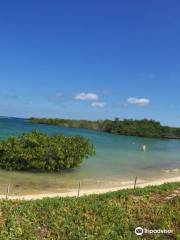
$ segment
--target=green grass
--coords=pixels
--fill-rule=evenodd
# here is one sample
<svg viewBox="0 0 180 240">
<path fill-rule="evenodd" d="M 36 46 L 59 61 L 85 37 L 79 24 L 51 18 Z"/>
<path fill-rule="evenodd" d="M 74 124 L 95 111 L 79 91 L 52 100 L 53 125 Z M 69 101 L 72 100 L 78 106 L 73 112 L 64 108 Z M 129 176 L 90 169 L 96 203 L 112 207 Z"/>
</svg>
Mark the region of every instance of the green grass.
<svg viewBox="0 0 180 240">
<path fill-rule="evenodd" d="M 178 196 L 174 196 L 171 200 L 166 198 L 180 190 L 180 183 L 170 183 L 159 186 L 153 187 L 147 187 L 143 189 L 129 190 L 125 190 L 99 195 L 94 195 L 77 198 L 47 198 L 42 200 L 30 201 L 22 201 L 0 200 L 0 240 L 16 239 L 19 240 L 48 239 L 71 240 L 111 240 L 122 239 L 126 240 L 133 239 L 180 239 L 179 231 L 180 229 L 180 200 Z M 172 235 L 161 234 L 159 235 L 143 235 L 143 237 L 139 237 L 134 234 L 134 229 L 139 226 L 150 229 L 169 229 L 174 231 Z"/>
</svg>

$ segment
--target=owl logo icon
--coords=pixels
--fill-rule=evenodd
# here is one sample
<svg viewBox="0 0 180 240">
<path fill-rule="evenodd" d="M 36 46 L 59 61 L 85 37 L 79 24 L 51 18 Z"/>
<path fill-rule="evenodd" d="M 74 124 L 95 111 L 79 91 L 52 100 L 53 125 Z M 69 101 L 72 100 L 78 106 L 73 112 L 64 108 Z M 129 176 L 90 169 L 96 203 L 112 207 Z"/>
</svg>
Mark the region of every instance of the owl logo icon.
<svg viewBox="0 0 180 240">
<path fill-rule="evenodd" d="M 135 230 L 135 234 L 139 236 L 141 236 L 143 233 L 143 228 L 139 227 L 138 226 Z"/>
</svg>

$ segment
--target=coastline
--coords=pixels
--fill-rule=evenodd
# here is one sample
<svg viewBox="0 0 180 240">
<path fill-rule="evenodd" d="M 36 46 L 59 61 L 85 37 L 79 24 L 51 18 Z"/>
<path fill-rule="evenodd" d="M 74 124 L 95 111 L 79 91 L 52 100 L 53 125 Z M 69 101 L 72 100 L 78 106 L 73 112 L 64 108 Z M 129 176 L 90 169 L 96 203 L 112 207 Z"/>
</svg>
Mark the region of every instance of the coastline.
<svg viewBox="0 0 180 240">
<path fill-rule="evenodd" d="M 41 194 L 25 195 L 10 195 L 8 196 L 8 200 L 36 200 L 45 198 L 64 197 L 77 197 L 78 193 L 78 189 L 74 189 L 74 190 L 61 193 L 45 193 Z M 129 184 L 123 185 L 119 187 L 106 188 L 92 189 L 84 189 L 80 190 L 80 196 L 84 196 L 94 194 L 102 194 L 110 192 L 112 192 L 124 189 L 132 189 L 134 186 L 134 182 L 132 181 L 133 182 L 129 182 Z M 164 183 L 176 182 L 180 182 L 180 176 L 176 176 L 178 177 L 175 177 L 160 179 L 152 181 L 137 181 L 137 183 L 136 187 L 140 187 L 141 188 L 149 186 L 155 186 L 160 185 Z M 0 199 L 6 199 L 6 195 L 0 195 Z"/>
<path fill-rule="evenodd" d="M 105 127 L 103 128 L 99 126 L 99 124 L 101 125 L 105 123 L 105 120 L 96 121 L 88 120 L 84 120 L 64 119 L 58 119 L 48 118 L 50 119 L 44 118 L 36 118 L 30 117 L 32 118 L 27 118 L 26 121 L 31 124 L 36 124 L 45 125 L 56 126 L 66 128 L 83 129 L 95 131 L 100 132 L 107 133 L 115 135 L 133 137 L 148 138 L 152 139 L 173 140 L 180 140 L 180 136 L 178 135 L 176 136 L 173 132 L 169 135 L 164 135 L 164 131 L 162 134 L 158 135 L 149 136 L 149 135 L 143 133 L 139 134 L 138 133 L 134 134 L 134 130 L 133 133 L 125 133 L 122 131 L 121 133 L 115 132 L 117 131 L 112 131 L 113 127 L 113 125 L 116 120 L 109 120 L 111 123 L 111 127 L 112 127 L 111 131 L 109 131 L 105 130 Z M 133 119 L 119 120 L 119 119 L 116 121 L 121 122 L 122 125 L 127 120 L 131 122 L 131 124 L 137 123 L 135 124 L 137 124 L 136 128 L 140 126 L 139 124 L 144 121 L 144 123 L 148 124 L 147 127 L 150 123 L 151 128 L 155 123 L 157 128 L 158 128 L 160 123 L 161 127 L 162 128 L 171 130 L 173 130 L 171 131 L 179 129 L 177 128 L 166 126 L 161 125 L 160 122 L 154 121 L 154 123 L 152 126 L 152 120 L 145 119 L 141 120 L 131 120 Z M 98 125 L 96 127 L 92 126 L 92 124 Z M 83 123 L 85 126 L 82 127 Z"/>
</svg>

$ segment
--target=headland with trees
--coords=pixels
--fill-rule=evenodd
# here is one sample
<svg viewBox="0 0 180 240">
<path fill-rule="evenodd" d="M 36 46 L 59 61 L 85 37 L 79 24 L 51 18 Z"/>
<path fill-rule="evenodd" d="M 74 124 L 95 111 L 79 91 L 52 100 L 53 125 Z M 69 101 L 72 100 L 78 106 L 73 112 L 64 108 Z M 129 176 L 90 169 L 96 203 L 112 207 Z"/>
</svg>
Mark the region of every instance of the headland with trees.
<svg viewBox="0 0 180 240">
<path fill-rule="evenodd" d="M 82 128 L 111 133 L 115 134 L 133 136 L 153 138 L 177 139 L 180 139 L 180 128 L 165 126 L 161 125 L 161 123 L 157 121 L 153 120 L 143 119 L 144 120 L 139 120 L 127 119 L 121 120 L 118 118 L 113 119 L 115 120 L 99 120 L 95 121 L 85 120 L 79 120 L 52 118 L 30 118 L 28 121 L 32 123 L 46 124 L 62 126 L 62 127 L 77 128 Z"/>
</svg>

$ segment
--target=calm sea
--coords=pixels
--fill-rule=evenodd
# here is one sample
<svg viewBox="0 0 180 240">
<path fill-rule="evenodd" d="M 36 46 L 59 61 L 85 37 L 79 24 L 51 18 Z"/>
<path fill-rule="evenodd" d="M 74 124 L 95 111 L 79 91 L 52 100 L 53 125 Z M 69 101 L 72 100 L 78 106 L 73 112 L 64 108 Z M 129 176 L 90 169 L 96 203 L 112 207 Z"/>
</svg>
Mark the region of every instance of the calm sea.
<svg viewBox="0 0 180 240">
<path fill-rule="evenodd" d="M 17 194 L 21 192 L 35 192 L 40 190 L 45 191 L 51 189 L 53 190 L 69 188 L 76 186 L 77 182 L 81 181 L 83 186 L 88 187 L 97 187 L 116 186 L 121 183 L 133 180 L 136 175 L 142 180 L 155 179 L 175 176 L 179 175 L 180 165 L 180 140 L 171 140 L 151 139 L 125 136 L 121 136 L 82 129 L 65 128 L 56 126 L 33 124 L 28 123 L 25 119 L 7 118 L 0 118 L 0 139 L 4 139 L 12 136 L 16 136 L 20 135 L 24 132 L 29 132 L 33 129 L 37 129 L 50 135 L 53 134 L 62 133 L 66 135 L 81 135 L 90 139 L 96 147 L 96 156 L 85 160 L 81 166 L 75 169 L 61 172 L 60 174 L 46 173 L 7 172 L 9 171 L 0 170 L 0 191 L 3 192 L 6 184 L 10 183 L 13 187 L 13 191 Z M 140 149 L 141 144 L 147 144 L 147 151 L 143 153 Z"/>
</svg>

